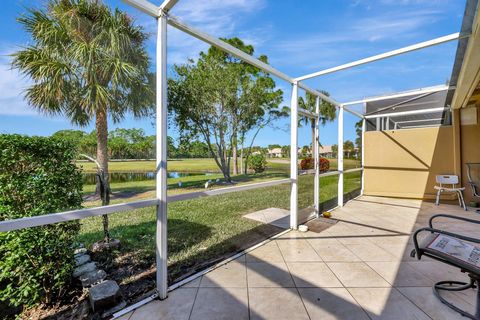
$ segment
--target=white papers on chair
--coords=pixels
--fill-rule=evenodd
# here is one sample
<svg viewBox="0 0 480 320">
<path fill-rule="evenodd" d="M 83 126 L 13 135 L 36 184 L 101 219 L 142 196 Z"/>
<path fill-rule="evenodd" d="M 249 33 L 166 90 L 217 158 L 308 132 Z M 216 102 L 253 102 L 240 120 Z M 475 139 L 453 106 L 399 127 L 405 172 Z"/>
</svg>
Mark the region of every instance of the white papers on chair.
<svg viewBox="0 0 480 320">
<path fill-rule="evenodd" d="M 480 247 L 477 247 L 467 242 L 448 236 L 440 234 L 436 236 L 432 242 L 428 246 L 428 248 L 438 251 L 453 257 L 467 263 L 480 268 Z"/>
</svg>

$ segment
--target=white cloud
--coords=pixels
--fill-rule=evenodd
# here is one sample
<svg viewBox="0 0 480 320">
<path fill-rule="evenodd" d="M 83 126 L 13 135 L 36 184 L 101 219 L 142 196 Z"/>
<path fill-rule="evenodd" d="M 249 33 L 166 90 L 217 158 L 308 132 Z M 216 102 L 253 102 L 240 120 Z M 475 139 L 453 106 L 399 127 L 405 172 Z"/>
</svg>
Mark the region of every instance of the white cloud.
<svg viewBox="0 0 480 320">
<path fill-rule="evenodd" d="M 29 86 L 31 82 L 20 74 L 17 70 L 12 69 L 10 64 L 11 60 L 10 54 L 15 51 L 15 47 L 8 44 L 2 44 L 3 52 L 0 52 L 0 114 L 7 115 L 36 115 L 38 114 L 33 108 L 29 107 L 27 102 L 24 99 L 24 90 Z"/>
<path fill-rule="evenodd" d="M 445 15 L 437 9 L 425 9 L 412 11 L 382 11 L 377 14 L 372 13 L 365 17 L 355 19 L 345 23 L 348 19 L 344 17 L 340 19 L 340 23 L 336 26 L 332 26 L 328 29 L 302 36 L 297 34 L 292 38 L 283 38 L 279 41 L 273 41 L 272 46 L 274 54 L 274 63 L 280 65 L 295 65 L 300 66 L 304 69 L 313 69 L 324 68 L 347 62 L 352 60 L 352 53 L 357 59 L 397 48 L 399 43 L 412 44 L 421 40 L 428 40 L 428 37 L 422 37 L 426 27 L 433 24 Z"/>
<path fill-rule="evenodd" d="M 262 29 L 255 30 L 248 32 L 238 32 L 238 24 L 243 21 L 242 17 L 247 17 L 249 13 L 254 12 L 263 8 L 265 4 L 265 0 L 211 0 L 198 2 L 198 0 L 185 0 L 178 3 L 172 10 L 172 14 L 184 22 L 210 34 L 217 37 L 226 37 L 239 36 L 248 44 L 256 45 L 262 42 L 261 37 L 266 31 Z M 208 45 L 172 27 L 168 29 L 169 54 L 168 57 L 169 63 L 180 63 L 185 62 L 189 58 L 196 58 L 198 52 L 208 49 Z M 137 20 L 147 31 L 153 35 L 149 40 L 153 43 L 155 40 L 156 28 L 156 21 L 143 15 Z"/>
</svg>

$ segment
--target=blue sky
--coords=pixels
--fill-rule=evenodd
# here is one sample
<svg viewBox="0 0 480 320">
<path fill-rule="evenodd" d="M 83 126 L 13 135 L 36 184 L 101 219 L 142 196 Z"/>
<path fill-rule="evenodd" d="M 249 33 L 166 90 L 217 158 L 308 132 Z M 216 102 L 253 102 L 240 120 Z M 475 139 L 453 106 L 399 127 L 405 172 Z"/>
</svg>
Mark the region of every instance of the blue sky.
<svg viewBox="0 0 480 320">
<path fill-rule="evenodd" d="M 274 67 L 294 77 L 459 31 L 465 3 L 461 0 L 298 0 L 180 0 L 172 12 L 186 22 L 218 37 L 230 37 L 237 36 L 254 46 L 257 54 L 266 54 Z M 311 87 L 326 90 L 338 101 L 345 102 L 370 96 L 446 83 L 450 75 L 457 43 L 452 42 L 307 81 Z M 2 5 L 2 18 L 0 22 L 0 84 L 0 133 L 18 133 L 32 135 L 49 135 L 58 130 L 74 128 L 67 119 L 45 117 L 29 107 L 23 99 L 23 90 L 30 82 L 9 68 L 9 55 L 30 40 L 15 20 L 28 6 L 40 6 L 45 1 L 3 0 Z M 205 50 L 209 46 L 170 27 L 168 35 L 169 47 L 168 55 L 169 64 L 185 62 L 187 58 L 195 58 L 200 50 Z M 290 144 L 289 121 L 285 119 L 275 124 L 274 128 L 265 128 L 257 138 L 255 145 Z M 150 56 L 154 62 L 155 20 L 117 0 L 108 0 L 108 5 L 126 10 L 151 36 L 147 45 Z M 123 122 L 109 127 L 143 127 L 148 134 L 155 134 L 151 119 L 137 120 L 127 117 Z M 325 145 L 337 143 L 337 123 L 330 123 L 321 129 L 321 142 Z M 353 116 L 345 115 L 345 139 L 355 140 L 354 124 L 357 119 Z M 290 84 L 277 79 L 277 84 L 284 92 L 284 105 L 290 104 Z M 299 134 L 299 145 L 305 145 L 311 141 L 308 128 L 301 128 Z M 94 127 L 90 126 L 82 129 L 90 132 Z M 169 134 L 173 136 L 178 134 L 172 130 Z"/>
</svg>

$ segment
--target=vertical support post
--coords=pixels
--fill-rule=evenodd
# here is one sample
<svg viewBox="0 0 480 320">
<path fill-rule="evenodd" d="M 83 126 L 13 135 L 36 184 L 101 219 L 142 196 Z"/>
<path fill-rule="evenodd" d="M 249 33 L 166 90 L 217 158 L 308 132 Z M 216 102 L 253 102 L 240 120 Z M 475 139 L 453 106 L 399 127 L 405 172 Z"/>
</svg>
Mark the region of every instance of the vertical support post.
<svg viewBox="0 0 480 320">
<path fill-rule="evenodd" d="M 361 195 L 365 194 L 364 193 L 365 177 L 365 138 L 366 124 L 366 120 L 364 117 L 362 120 L 362 124 L 361 143 L 361 165 L 362 169 L 361 174 Z"/>
<path fill-rule="evenodd" d="M 166 299 L 168 286 L 167 277 L 167 59 L 167 19 L 165 15 L 161 15 L 157 20 L 156 65 L 156 197 L 158 201 L 156 209 L 156 288 L 160 299 Z"/>
<path fill-rule="evenodd" d="M 343 162 L 344 154 L 343 145 L 344 141 L 343 137 L 344 115 L 344 108 L 342 104 L 339 109 L 338 120 L 338 152 L 337 156 L 338 160 L 338 169 L 339 173 L 338 182 L 338 206 L 341 207 L 343 206 L 344 178 L 344 172 L 343 174 L 344 169 Z"/>
<path fill-rule="evenodd" d="M 291 125 L 290 164 L 291 191 L 290 202 L 290 226 L 293 230 L 298 228 L 298 83 L 294 82 L 292 87 L 291 104 Z"/>
<path fill-rule="evenodd" d="M 381 127 L 381 118 L 376 118 L 376 131 L 380 131 L 382 130 Z"/>
<path fill-rule="evenodd" d="M 315 117 L 315 125 L 314 136 L 315 146 L 312 146 L 312 151 L 314 152 L 315 166 L 314 189 L 314 206 L 316 217 L 319 217 L 320 213 L 320 183 L 319 176 L 320 172 L 319 147 L 320 143 L 319 130 L 319 117 L 320 97 L 317 96 L 316 99 L 315 112 L 318 116 Z"/>
</svg>

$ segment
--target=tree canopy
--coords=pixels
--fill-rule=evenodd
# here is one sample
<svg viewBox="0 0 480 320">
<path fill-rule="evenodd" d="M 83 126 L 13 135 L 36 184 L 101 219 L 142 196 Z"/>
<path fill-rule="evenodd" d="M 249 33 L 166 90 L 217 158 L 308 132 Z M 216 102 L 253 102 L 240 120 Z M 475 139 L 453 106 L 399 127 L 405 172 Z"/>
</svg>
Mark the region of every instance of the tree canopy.
<svg viewBox="0 0 480 320">
<path fill-rule="evenodd" d="M 174 66 L 175 76 L 169 80 L 169 108 L 173 114 L 173 118 L 183 136 L 199 136 L 207 145 L 211 155 L 215 160 L 227 181 L 231 181 L 230 172 L 230 161 L 232 157 L 236 161 L 239 142 L 243 143 L 247 133 L 254 130 L 259 130 L 267 125 L 274 119 L 287 115 L 280 107 L 283 92 L 276 88 L 274 80 L 266 73 L 212 46 L 207 52 L 201 52 L 196 61 L 191 60 L 184 64 Z M 223 40 L 251 55 L 255 54 L 253 46 L 247 45 L 237 38 Z M 267 56 L 260 56 L 259 59 L 267 63 Z M 234 174 L 236 165 L 234 162 Z"/>
</svg>

